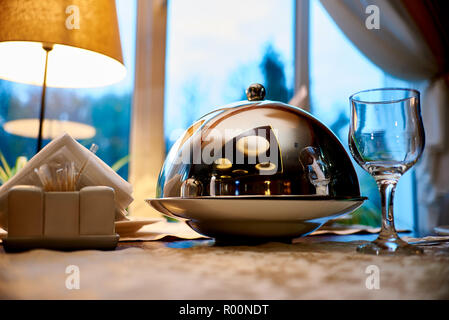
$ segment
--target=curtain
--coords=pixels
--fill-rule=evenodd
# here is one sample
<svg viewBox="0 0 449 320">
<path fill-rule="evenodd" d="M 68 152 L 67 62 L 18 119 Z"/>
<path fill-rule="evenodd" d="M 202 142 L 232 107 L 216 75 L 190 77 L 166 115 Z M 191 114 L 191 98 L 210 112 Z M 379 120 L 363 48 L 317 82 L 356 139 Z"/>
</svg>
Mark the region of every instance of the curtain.
<svg viewBox="0 0 449 320">
<path fill-rule="evenodd" d="M 418 209 L 418 226 L 420 232 L 427 233 L 439 224 L 449 224 L 449 114 L 449 65 L 447 59 L 449 55 L 449 20 L 445 0 L 328 0 L 319 0 L 336 23 L 357 48 L 375 64 L 386 72 L 397 78 L 409 81 L 425 83 L 422 92 L 422 112 L 426 135 L 426 147 L 421 160 L 416 166 Z M 373 24 L 367 24 L 367 20 L 372 18 L 378 8 L 379 24 L 373 28 Z"/>
</svg>

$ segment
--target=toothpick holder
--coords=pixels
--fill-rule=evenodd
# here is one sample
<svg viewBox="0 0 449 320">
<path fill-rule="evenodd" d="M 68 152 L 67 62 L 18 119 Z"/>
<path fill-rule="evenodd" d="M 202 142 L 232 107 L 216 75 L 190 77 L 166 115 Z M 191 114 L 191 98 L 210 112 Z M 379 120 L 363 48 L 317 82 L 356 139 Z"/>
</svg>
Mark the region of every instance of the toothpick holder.
<svg viewBox="0 0 449 320">
<path fill-rule="evenodd" d="M 13 252 L 39 248 L 45 249 L 68 250 L 94 249 L 105 250 L 111 250 L 116 247 L 119 237 L 115 232 L 115 212 L 114 189 L 104 186 L 96 186 L 84 187 L 80 191 L 66 192 L 44 192 L 41 187 L 31 186 L 15 186 L 8 192 L 8 237 L 2 241 L 6 252 Z"/>
</svg>

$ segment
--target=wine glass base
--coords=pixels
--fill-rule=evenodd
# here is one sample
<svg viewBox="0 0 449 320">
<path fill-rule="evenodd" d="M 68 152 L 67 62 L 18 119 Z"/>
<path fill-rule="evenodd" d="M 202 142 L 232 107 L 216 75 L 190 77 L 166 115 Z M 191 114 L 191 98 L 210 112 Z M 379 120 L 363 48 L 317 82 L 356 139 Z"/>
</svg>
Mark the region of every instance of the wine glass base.
<svg viewBox="0 0 449 320">
<path fill-rule="evenodd" d="M 357 252 L 365 254 L 382 255 L 415 255 L 424 253 L 422 249 L 415 246 L 411 245 L 399 238 L 387 239 L 379 239 L 379 238 L 374 241 L 364 244 L 357 247 Z"/>
</svg>

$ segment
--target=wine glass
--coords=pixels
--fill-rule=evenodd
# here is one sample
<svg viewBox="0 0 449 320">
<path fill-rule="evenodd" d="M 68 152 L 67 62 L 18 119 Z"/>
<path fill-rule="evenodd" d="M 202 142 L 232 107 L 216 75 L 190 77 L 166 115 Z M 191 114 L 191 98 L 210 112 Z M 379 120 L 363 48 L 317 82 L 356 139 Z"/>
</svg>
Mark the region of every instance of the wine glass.
<svg viewBox="0 0 449 320">
<path fill-rule="evenodd" d="M 393 202 L 396 185 L 401 176 L 416 163 L 423 151 L 425 143 L 425 137 L 420 108 L 420 94 L 417 90 L 394 88 L 384 88 L 362 91 L 354 94 L 349 98 L 351 107 L 351 117 L 349 133 L 349 147 L 354 158 L 360 166 L 374 177 L 381 195 L 382 215 L 382 224 L 380 234 L 375 241 L 357 247 L 358 252 L 374 254 L 389 254 L 393 253 L 416 254 L 422 253 L 422 250 L 403 241 L 397 234 L 394 223 Z"/>
</svg>

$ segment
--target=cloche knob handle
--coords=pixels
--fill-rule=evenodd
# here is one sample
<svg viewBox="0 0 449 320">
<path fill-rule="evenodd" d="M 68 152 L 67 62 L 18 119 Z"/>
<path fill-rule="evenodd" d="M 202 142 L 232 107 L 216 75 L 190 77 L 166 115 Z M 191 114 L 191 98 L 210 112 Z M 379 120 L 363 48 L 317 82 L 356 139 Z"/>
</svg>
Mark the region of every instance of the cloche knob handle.
<svg viewBox="0 0 449 320">
<path fill-rule="evenodd" d="M 256 84 L 251 84 L 246 90 L 246 95 L 248 100 L 251 101 L 259 101 L 264 99 L 266 94 L 266 90 L 265 90 L 264 86 L 258 83 L 254 83 Z"/>
</svg>

